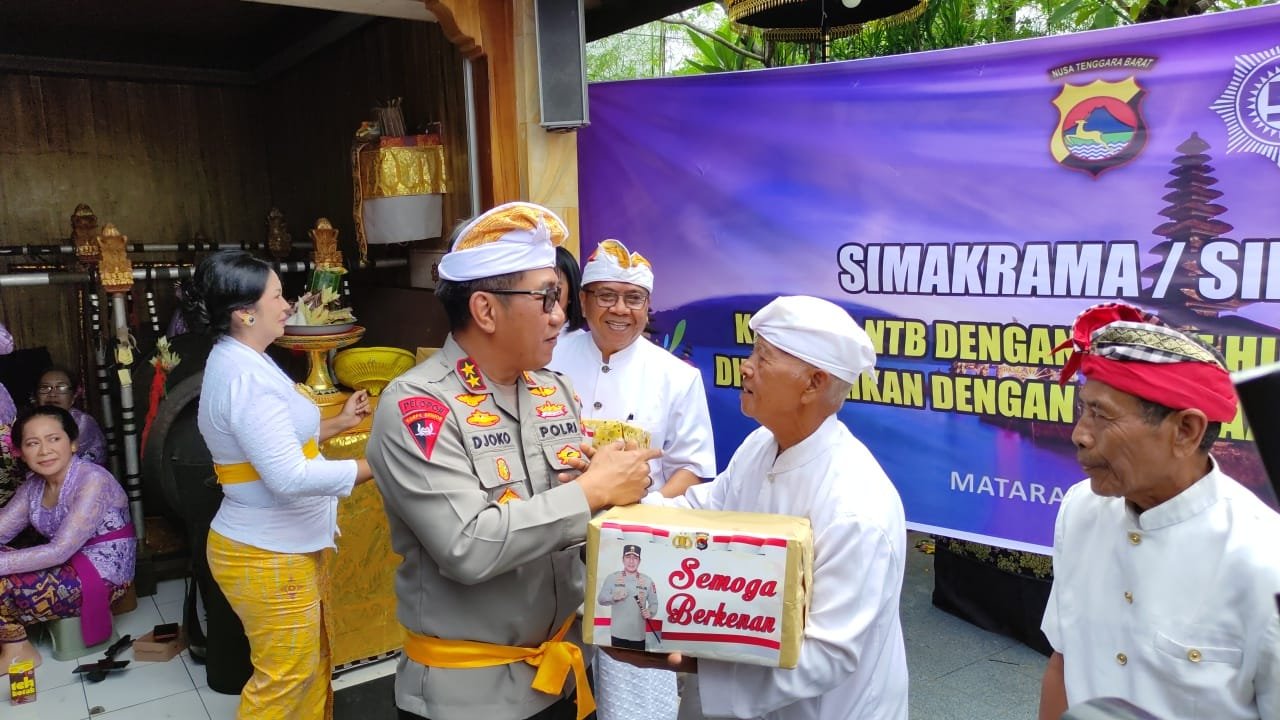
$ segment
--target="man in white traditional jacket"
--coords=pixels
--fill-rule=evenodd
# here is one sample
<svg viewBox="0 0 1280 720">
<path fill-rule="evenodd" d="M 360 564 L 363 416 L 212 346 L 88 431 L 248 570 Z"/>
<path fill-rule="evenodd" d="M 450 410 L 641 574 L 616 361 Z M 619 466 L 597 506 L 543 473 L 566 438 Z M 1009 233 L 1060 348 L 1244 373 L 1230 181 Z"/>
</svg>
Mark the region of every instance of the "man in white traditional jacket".
<svg viewBox="0 0 1280 720">
<path fill-rule="evenodd" d="M 643 337 L 655 278 L 651 263 L 638 253 L 630 252 L 620 241 L 609 239 L 601 242 L 585 264 L 582 276 L 581 303 L 590 332 L 566 335 L 557 345 L 549 368 L 567 375 L 581 400 L 583 420 L 616 420 L 635 425 L 649 433 L 651 447 L 662 450 L 662 456 L 650 462 L 650 476 L 655 490 L 670 498 L 681 495 L 688 488 L 716 474 L 713 435 L 701 372 Z M 598 713 L 601 720 L 675 720 L 677 715 L 677 683 L 669 672 L 638 669 L 602 656 L 596 663 Z"/>
<path fill-rule="evenodd" d="M 753 316 L 748 325 L 756 334 L 752 355 L 742 363 L 741 411 L 763 425 L 744 440 L 724 471 L 713 482 L 697 485 L 675 500 L 651 492 L 643 502 L 701 509 L 765 512 L 810 518 L 815 536 L 814 585 L 798 666 L 787 669 L 612 650 L 606 652 L 634 664 L 698 672 L 703 713 L 710 717 L 765 718 L 771 720 L 907 720 L 908 677 L 899 606 L 905 566 L 906 538 L 904 511 L 898 492 L 873 456 L 836 416 L 861 372 L 874 371 L 875 351 L 865 332 L 838 306 L 815 297 L 778 297 Z"/>
<path fill-rule="evenodd" d="M 650 464 L 654 488 L 668 497 L 680 496 L 689 487 L 715 475 L 714 445 L 707 400 L 700 371 L 643 337 L 655 278 L 650 262 L 638 253 L 632 253 L 618 240 L 604 240 L 588 259 L 582 274 L 582 304 L 590 332 L 564 337 L 557 345 L 549 368 L 569 377 L 582 402 L 582 418 L 624 421 L 648 431 L 652 447 L 663 450 L 663 456 Z"/>
<path fill-rule="evenodd" d="M 1237 418 L 1237 395 L 1221 358 L 1198 341 L 1160 323 L 1130 305 L 1110 303 L 1089 308 L 1076 319 L 1069 343 L 1074 349 L 1060 376 L 1064 383 L 1079 371 L 1087 380 L 1078 392 L 1078 414 L 1072 436 L 1079 463 L 1088 478 L 1071 487 L 1060 506 L 1054 535 L 1054 583 L 1041 627 L 1054 649 L 1043 679 L 1040 720 L 1058 720 L 1067 708 L 1097 697 L 1120 697 L 1165 720 L 1275 720 L 1280 717 L 1280 623 L 1275 598 L 1280 591 L 1280 516 L 1223 471 L 1210 453 L 1222 425 Z"/>
</svg>

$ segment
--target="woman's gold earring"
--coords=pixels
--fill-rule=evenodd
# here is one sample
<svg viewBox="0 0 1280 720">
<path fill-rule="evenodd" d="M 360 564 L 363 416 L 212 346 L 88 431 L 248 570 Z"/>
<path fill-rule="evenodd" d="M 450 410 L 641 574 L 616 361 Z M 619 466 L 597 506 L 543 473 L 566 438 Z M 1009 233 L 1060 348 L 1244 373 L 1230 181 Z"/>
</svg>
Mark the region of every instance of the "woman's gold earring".
<svg viewBox="0 0 1280 720">
<path fill-rule="evenodd" d="M 247 326 L 252 326 L 256 321 L 256 316 L 250 313 L 246 313 L 241 316 L 242 323 Z"/>
</svg>

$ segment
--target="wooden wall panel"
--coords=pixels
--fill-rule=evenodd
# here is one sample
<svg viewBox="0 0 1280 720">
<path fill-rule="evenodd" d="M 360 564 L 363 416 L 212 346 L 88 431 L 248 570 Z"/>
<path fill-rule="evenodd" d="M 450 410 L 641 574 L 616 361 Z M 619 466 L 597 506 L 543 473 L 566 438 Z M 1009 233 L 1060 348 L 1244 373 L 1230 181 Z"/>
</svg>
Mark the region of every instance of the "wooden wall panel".
<svg viewBox="0 0 1280 720">
<path fill-rule="evenodd" d="M 0 71 L 0 245 L 64 243 L 69 234 L 69 216 L 79 202 L 91 205 L 102 223 L 113 222 L 134 242 L 179 242 L 200 234 L 219 243 L 261 239 L 265 234 L 265 214 L 275 204 L 285 213 L 295 241 L 303 241 L 317 217 L 328 216 L 340 230 L 347 261 L 356 261 L 351 203 L 350 148 L 355 129 L 378 100 L 402 96 L 407 126 L 440 120 L 450 158 L 452 192 L 445 198 L 445 231 L 469 213 L 462 57 L 434 23 L 376 19 L 257 87 L 160 82 Z M 87 347 L 80 335 L 74 287 L 54 287 L 0 289 L 0 315 L 21 347 L 47 346 L 56 362 L 79 367 Z M 157 283 L 162 326 L 167 323 L 174 304 L 169 283 Z M 0 273 L 17 263 L 33 263 L 40 258 L 0 259 Z M 173 254 L 150 254 L 133 260 L 167 261 L 183 259 Z M 378 278 L 380 284 L 404 283 L 406 272 Z M 145 326 L 145 310 L 139 285 L 135 313 Z M 294 293 L 302 279 L 290 276 L 286 285 Z M 400 249 L 385 249 L 375 255 L 404 255 Z M 150 331 L 143 330 L 138 338 L 146 347 Z M 362 307 L 359 312 L 378 313 L 382 308 Z M 373 281 L 356 275 L 352 283 Z"/>
<path fill-rule="evenodd" d="M 441 121 L 451 168 L 451 190 L 444 201 L 444 231 L 446 235 L 454 222 L 469 215 L 462 57 L 436 24 L 398 20 L 377 20 L 263 84 L 270 111 L 263 124 L 270 137 L 268 145 L 272 200 L 285 214 L 295 239 L 302 239 L 318 217 L 328 217 L 341 232 L 339 237 L 348 262 L 357 259 L 354 238 L 350 153 L 354 132 L 362 121 L 374 119 L 373 106 L 390 97 L 402 97 L 406 129 L 434 121 Z"/>
<path fill-rule="evenodd" d="M 133 242 L 179 242 L 201 231 L 211 240 L 235 242 L 264 235 L 269 189 L 260 97 L 255 88 L 142 82 L 0 72 L 0 119 L 6 130 L 0 134 L 0 245 L 63 243 L 70 234 L 69 216 L 79 202 L 89 203 L 103 223 L 114 222 Z M 82 348 L 72 287 L 0 289 L 0 321 L 7 323 L 20 347 L 48 346 L 55 362 L 78 366 Z M 40 259 L 0 259 L 0 272 L 6 272 L 12 264 Z M 162 310 L 169 309 L 168 288 L 161 284 Z M 146 260 L 169 260 L 175 256 L 148 256 Z M 138 315 L 146 316 L 139 302 Z"/>
</svg>

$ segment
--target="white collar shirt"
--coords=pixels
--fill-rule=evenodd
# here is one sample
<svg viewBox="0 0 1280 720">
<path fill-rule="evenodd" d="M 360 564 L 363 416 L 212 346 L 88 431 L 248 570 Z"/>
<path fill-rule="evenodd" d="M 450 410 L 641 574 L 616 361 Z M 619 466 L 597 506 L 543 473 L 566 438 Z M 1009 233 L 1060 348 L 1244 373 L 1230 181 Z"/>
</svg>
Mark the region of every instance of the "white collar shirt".
<svg viewBox="0 0 1280 720">
<path fill-rule="evenodd" d="M 568 376 L 582 403 L 582 418 L 587 419 L 604 419 L 630 422 L 650 433 L 652 446 L 663 451 L 661 458 L 650 461 L 650 475 L 657 490 L 676 470 L 687 469 L 700 478 L 712 478 L 716 472 L 713 438 L 707 400 L 700 371 L 642 337 L 616 353 L 606 363 L 590 332 L 580 332 L 561 337 L 549 368 Z"/>
<path fill-rule="evenodd" d="M 905 566 L 906 538 L 904 511 L 898 492 L 868 449 L 833 415 L 806 439 L 780 454 L 772 432 L 760 427 L 746 438 L 725 469 L 713 482 L 696 485 L 680 498 L 666 499 L 652 492 L 644 503 L 718 510 L 763 512 L 810 518 L 815 538 L 813 591 L 797 668 L 785 669 L 703 660 L 697 664 L 703 713 L 710 717 L 763 718 L 767 720 L 905 720 L 908 716 L 908 675 L 899 608 Z"/>
<path fill-rule="evenodd" d="M 1138 515 L 1123 499 L 1097 496 L 1085 479 L 1068 490 L 1059 510 L 1054 539 L 1054 582 L 1042 628 L 1055 650 L 1063 655 L 1065 685 L 1069 706 L 1097 697 L 1120 697 L 1166 720 L 1275 720 L 1280 717 L 1280 622 L 1276 610 L 1276 595 L 1280 590 L 1280 517 L 1248 490 L 1219 470 L 1216 463 L 1208 474 L 1175 497 Z"/>
</svg>

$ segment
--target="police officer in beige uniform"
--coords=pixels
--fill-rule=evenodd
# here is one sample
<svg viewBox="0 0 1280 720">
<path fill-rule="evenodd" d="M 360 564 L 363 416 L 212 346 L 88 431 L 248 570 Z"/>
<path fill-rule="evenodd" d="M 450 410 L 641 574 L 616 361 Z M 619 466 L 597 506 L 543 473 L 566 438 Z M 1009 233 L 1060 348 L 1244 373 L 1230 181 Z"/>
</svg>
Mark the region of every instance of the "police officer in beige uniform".
<svg viewBox="0 0 1280 720">
<path fill-rule="evenodd" d="M 609 607 L 611 643 L 613 647 L 645 651 L 647 637 L 652 630 L 648 621 L 657 616 L 659 606 L 656 583 L 638 570 L 641 558 L 640 545 L 628 544 L 623 547 L 623 559 L 624 569 L 611 574 L 602 584 L 597 599 L 598 604 Z"/>
<path fill-rule="evenodd" d="M 406 644 L 397 669 L 396 698 L 401 718 L 521 720 L 581 720 L 595 707 L 587 684 L 575 612 L 584 599 L 584 570 L 579 551 L 592 512 L 637 501 L 649 486 L 648 463 L 659 451 L 623 448 L 621 441 L 596 452 L 588 465 L 582 462 L 580 412 L 568 381 L 543 368 L 550 358 L 565 316 L 558 307 L 554 247 L 568 235 L 563 222 L 547 209 L 528 203 L 510 203 L 489 211 L 460 227 L 439 268 L 441 279 L 436 291 L 447 313 L 452 331 L 440 351 L 391 383 L 382 394 L 366 451 L 388 513 L 393 549 L 403 558 L 397 573 L 398 620 L 406 629 Z"/>
</svg>

